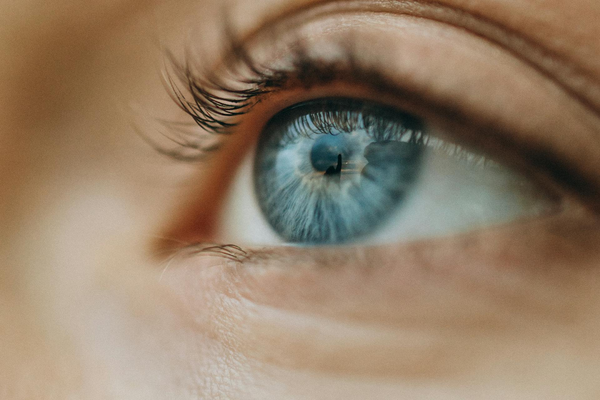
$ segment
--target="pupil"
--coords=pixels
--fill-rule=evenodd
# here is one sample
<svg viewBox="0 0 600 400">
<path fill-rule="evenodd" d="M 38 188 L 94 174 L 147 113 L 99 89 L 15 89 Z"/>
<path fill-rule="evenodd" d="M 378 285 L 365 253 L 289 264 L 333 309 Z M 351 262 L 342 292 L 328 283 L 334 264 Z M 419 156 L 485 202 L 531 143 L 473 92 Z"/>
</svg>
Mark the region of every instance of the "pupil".
<svg viewBox="0 0 600 400">
<path fill-rule="evenodd" d="M 337 135 L 327 134 L 318 138 L 313 145 L 310 154 L 310 158 L 312 166 L 317 172 L 324 172 L 331 171 L 332 166 L 334 171 L 338 166 L 338 162 L 341 155 L 341 164 L 352 157 L 353 153 L 350 141 L 342 134 Z"/>
</svg>

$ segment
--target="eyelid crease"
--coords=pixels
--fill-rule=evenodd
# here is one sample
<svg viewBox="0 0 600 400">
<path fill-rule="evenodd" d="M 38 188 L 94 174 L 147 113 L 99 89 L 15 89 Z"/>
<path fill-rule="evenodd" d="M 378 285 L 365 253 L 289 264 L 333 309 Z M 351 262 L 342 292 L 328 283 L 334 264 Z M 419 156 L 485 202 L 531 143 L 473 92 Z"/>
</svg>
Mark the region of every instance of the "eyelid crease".
<svg viewBox="0 0 600 400">
<path fill-rule="evenodd" d="M 573 63 L 556 53 L 551 51 L 532 39 L 489 18 L 475 14 L 465 9 L 431 0 L 320 0 L 316 3 L 302 4 L 280 13 L 268 16 L 254 29 L 239 39 L 240 43 L 245 43 L 281 25 L 296 26 L 292 22 L 303 23 L 309 13 L 312 19 L 338 12 L 366 11 L 373 12 L 389 12 L 432 20 L 465 30 L 505 50 L 553 82 L 584 107 L 600 118 L 600 99 L 594 101 L 591 94 L 600 92 L 600 84 Z M 585 90 L 589 93 L 580 93 Z"/>
</svg>

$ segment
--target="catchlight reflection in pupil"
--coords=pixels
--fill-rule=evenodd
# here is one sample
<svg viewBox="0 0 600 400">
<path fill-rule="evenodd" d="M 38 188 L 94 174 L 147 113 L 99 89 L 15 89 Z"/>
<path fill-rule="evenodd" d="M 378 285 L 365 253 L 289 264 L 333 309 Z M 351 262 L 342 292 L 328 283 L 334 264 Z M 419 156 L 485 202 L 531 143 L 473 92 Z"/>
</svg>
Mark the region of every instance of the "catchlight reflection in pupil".
<svg viewBox="0 0 600 400">
<path fill-rule="evenodd" d="M 422 166 L 425 136 L 418 119 L 385 106 L 349 99 L 323 99 L 294 106 L 277 114 L 266 127 L 259 142 L 254 172 L 256 194 L 263 213 L 275 232 L 289 243 L 332 244 L 348 242 L 372 233 L 386 221 L 402 203 L 416 181 Z"/>
</svg>

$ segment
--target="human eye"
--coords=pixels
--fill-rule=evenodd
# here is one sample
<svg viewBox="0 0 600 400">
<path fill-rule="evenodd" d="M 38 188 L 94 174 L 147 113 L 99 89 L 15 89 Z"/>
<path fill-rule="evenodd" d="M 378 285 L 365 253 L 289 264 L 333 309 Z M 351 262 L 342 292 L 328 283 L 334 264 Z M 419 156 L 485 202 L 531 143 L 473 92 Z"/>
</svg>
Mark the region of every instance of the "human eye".
<svg viewBox="0 0 600 400">
<path fill-rule="evenodd" d="M 433 23 L 423 28 L 422 22 L 406 21 L 385 13 L 365 17 L 351 12 L 344 14 L 345 26 L 332 28 L 333 19 L 323 16 L 292 28 L 274 28 L 243 43 L 234 42 L 222 66 L 207 76 L 197 76 L 191 62 L 178 71 L 185 90 L 174 84 L 176 100 L 208 136 L 206 149 L 218 143 L 222 149 L 208 154 L 202 146 L 192 146 L 191 158 L 208 156 L 213 159 L 220 205 L 203 211 L 213 213 L 210 232 L 183 221 L 183 230 L 195 240 L 255 245 L 294 244 L 326 245 L 339 244 L 376 244 L 452 235 L 512 222 L 564 214 L 575 190 L 559 180 L 568 175 L 561 159 L 549 157 L 545 148 L 532 157 L 532 140 L 525 139 L 532 129 L 587 129 L 590 121 L 581 118 L 576 106 L 563 107 L 560 89 L 545 81 L 525 63 L 495 49 L 491 51 L 473 39 Z M 447 46 L 457 54 L 448 54 L 450 69 L 440 65 L 438 54 L 434 66 L 417 66 L 433 59 L 431 54 Z M 533 100 L 543 98 L 552 107 L 535 109 Z M 551 110 L 560 110 L 566 117 L 556 125 Z M 555 125 L 529 124 L 528 118 L 549 123 L 551 117 Z M 482 73 L 473 70 L 466 60 L 482 65 Z M 530 115 L 513 118 L 519 107 Z M 465 71 L 473 76 L 456 78 Z M 580 182 L 571 174 L 568 182 Z M 500 88 L 497 82 L 506 82 L 506 88 Z"/>
</svg>

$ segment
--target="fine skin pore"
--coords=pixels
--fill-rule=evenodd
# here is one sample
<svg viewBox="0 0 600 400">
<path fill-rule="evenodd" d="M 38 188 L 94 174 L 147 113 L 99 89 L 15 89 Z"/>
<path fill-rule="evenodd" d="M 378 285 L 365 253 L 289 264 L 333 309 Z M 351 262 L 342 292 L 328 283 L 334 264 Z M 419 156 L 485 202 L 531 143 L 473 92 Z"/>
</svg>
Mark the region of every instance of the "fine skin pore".
<svg viewBox="0 0 600 400">
<path fill-rule="evenodd" d="M 598 399 L 600 393 L 600 192 L 600 2 L 588 0 L 464 0 L 414 1 L 230 0 L 173 0 L 168 2 L 125 0 L 94 2 L 22 0 L 4 3 L 0 17 L 0 309 L 0 399 L 9 399 L 503 399 Z M 461 139 L 533 174 L 566 200 L 560 213 L 455 235 L 368 246 L 328 248 L 246 246 L 235 241 L 237 231 L 218 231 L 219 210 L 234 170 L 255 143 L 265 121 L 282 108 L 304 99 L 334 94 L 378 99 L 418 113 L 451 130 L 465 132 Z M 265 43 L 265 27 L 290 30 L 310 44 L 333 36 L 371 43 L 369 57 L 386 60 L 394 82 L 436 101 L 403 103 L 406 99 L 349 82 L 337 81 L 324 86 L 290 88 L 260 102 L 235 128 L 246 135 L 231 135 L 217 156 L 196 164 L 176 162 L 155 151 L 147 142 L 159 130 L 161 118 L 189 122 L 164 89 L 166 54 L 197 54 L 190 59 L 214 69 L 224 51 L 224 18 L 243 41 L 254 41 L 263 56 L 277 46 Z M 240 245 L 202 251 L 185 245 L 201 241 Z M 499 140 L 489 143 L 476 133 L 489 126 Z"/>
</svg>

